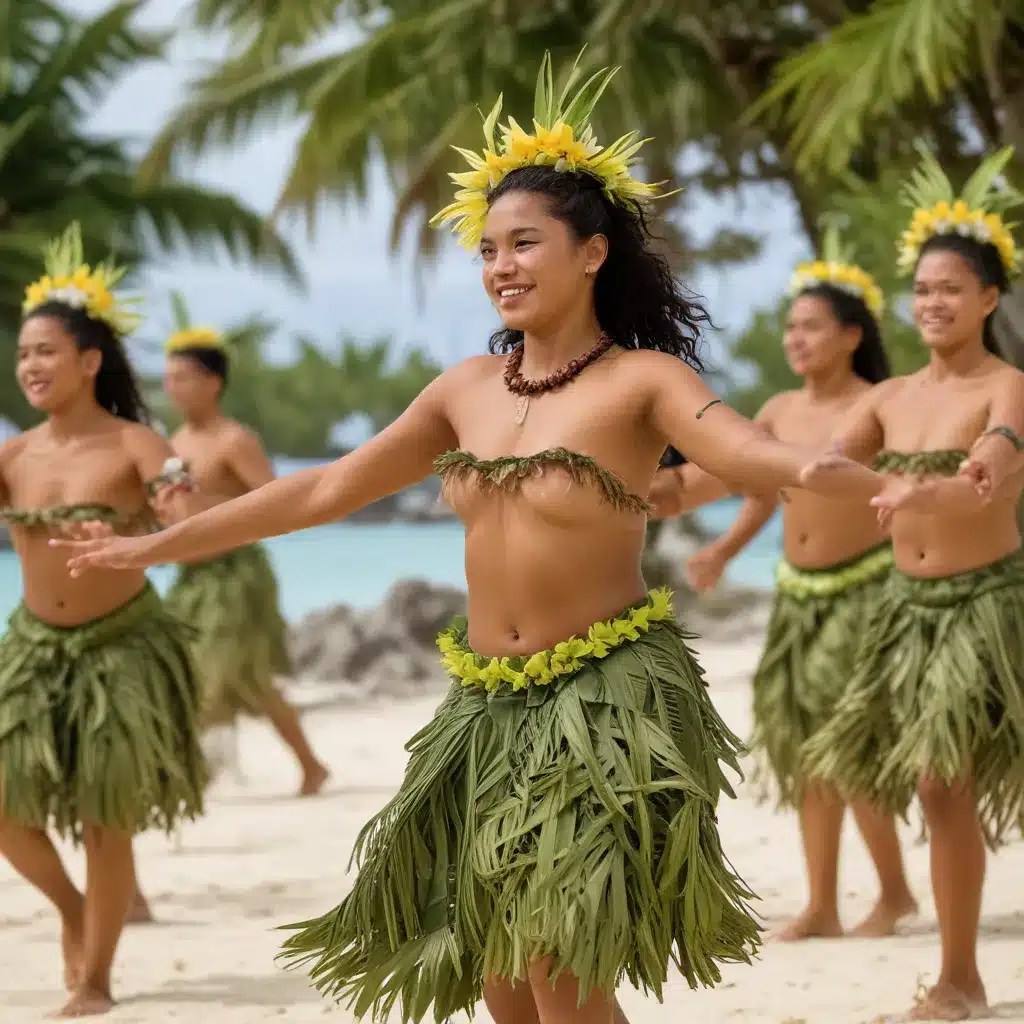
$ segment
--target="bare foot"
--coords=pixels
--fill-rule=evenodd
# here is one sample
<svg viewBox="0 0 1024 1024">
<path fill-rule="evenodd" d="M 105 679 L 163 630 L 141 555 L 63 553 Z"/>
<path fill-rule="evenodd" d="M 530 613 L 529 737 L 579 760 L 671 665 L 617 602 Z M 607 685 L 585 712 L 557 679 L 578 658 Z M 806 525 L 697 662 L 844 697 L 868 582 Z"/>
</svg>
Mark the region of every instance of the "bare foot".
<svg viewBox="0 0 1024 1024">
<path fill-rule="evenodd" d="M 103 1014 L 108 1012 L 116 1005 L 110 994 L 88 986 L 83 986 L 73 992 L 70 999 L 60 1011 L 52 1016 L 57 1019 L 77 1018 Z"/>
<path fill-rule="evenodd" d="M 64 980 L 65 986 L 69 992 L 74 992 L 78 986 L 84 953 L 84 926 L 82 921 L 62 920 L 62 928 L 61 941 L 64 964 Z"/>
<path fill-rule="evenodd" d="M 144 895 L 137 889 L 126 918 L 126 924 L 142 924 L 153 923 L 155 919 Z"/>
<path fill-rule="evenodd" d="M 918 904 L 908 893 L 905 898 L 898 902 L 886 902 L 880 899 L 866 918 L 850 932 L 851 937 L 878 938 L 895 934 L 895 926 L 903 918 L 918 914 Z"/>
<path fill-rule="evenodd" d="M 843 929 L 837 916 L 810 910 L 806 910 L 800 915 L 788 924 L 773 932 L 770 937 L 772 941 L 790 942 L 799 941 L 811 938 L 837 938 L 843 936 Z"/>
<path fill-rule="evenodd" d="M 959 1021 L 988 1016 L 990 1012 L 983 986 L 970 996 L 949 985 L 943 984 L 929 988 L 921 987 L 915 999 L 915 1006 L 903 1016 L 895 1019 L 900 1022 L 929 1022 Z"/>
<path fill-rule="evenodd" d="M 330 774 L 326 766 L 318 762 L 305 771 L 299 793 L 300 797 L 314 796 L 318 794 L 328 779 Z"/>
</svg>

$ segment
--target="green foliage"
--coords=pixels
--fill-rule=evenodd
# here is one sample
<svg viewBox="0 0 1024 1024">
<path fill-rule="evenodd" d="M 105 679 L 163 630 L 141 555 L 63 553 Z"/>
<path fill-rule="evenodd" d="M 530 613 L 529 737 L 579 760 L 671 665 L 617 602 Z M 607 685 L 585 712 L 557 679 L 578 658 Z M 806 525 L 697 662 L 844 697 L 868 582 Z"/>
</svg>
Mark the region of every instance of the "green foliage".
<svg viewBox="0 0 1024 1024">
<path fill-rule="evenodd" d="M 134 269 L 148 252 L 166 252 L 185 246 L 197 254 L 221 253 L 278 268 L 294 283 L 300 278 L 291 250 L 263 218 L 228 194 L 171 179 L 143 186 L 136 181 L 136 165 L 122 140 L 96 138 L 85 131 L 85 121 L 126 73 L 163 53 L 165 37 L 135 28 L 131 22 L 142 4 L 137 0 L 120 0 L 90 20 L 78 19 L 42 0 L 0 0 L 0 21 L 5 27 L 0 43 L 0 357 L 9 370 L 0 374 L 0 414 L 23 427 L 34 420 L 10 373 L 25 286 L 42 274 L 42 246 L 74 220 L 80 222 L 87 256 L 96 263 L 112 253 L 120 263 Z"/>
</svg>

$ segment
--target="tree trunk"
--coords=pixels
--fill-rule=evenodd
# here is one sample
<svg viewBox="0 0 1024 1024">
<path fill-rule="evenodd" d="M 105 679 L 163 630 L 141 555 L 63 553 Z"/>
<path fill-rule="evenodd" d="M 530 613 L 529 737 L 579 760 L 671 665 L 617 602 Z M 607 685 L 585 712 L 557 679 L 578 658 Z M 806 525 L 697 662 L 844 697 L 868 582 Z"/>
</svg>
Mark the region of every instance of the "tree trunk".
<svg viewBox="0 0 1024 1024">
<path fill-rule="evenodd" d="M 994 322 L 997 343 L 1004 358 L 1018 368 L 1024 369 L 1024 285 L 1017 284 L 1010 292 L 1002 297 Z"/>
</svg>

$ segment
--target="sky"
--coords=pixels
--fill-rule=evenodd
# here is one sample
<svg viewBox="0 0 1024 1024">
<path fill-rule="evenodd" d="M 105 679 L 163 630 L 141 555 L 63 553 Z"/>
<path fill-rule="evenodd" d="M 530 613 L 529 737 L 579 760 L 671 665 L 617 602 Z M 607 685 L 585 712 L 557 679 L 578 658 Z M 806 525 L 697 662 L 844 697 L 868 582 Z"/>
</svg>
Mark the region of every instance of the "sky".
<svg viewBox="0 0 1024 1024">
<path fill-rule="evenodd" d="M 286 223 L 283 231 L 295 248 L 309 285 L 304 294 L 288 286 L 277 275 L 218 263 L 199 263 L 188 257 L 166 260 L 148 270 L 142 281 L 148 315 L 147 335 L 158 336 L 171 327 L 167 293 L 176 287 L 184 293 L 195 321 L 219 326 L 259 313 L 281 323 L 282 331 L 267 354 L 286 360 L 292 351 L 288 338 L 299 331 L 328 343 L 344 332 L 359 338 L 393 337 L 398 347 L 420 346 L 444 366 L 483 350 L 497 317 L 482 291 L 477 263 L 449 240 L 439 261 L 423 275 L 419 289 L 410 250 L 394 256 L 387 249 L 393 198 L 382 169 L 377 168 L 366 206 L 344 209 L 334 203 L 324 211 L 312 241 L 300 223 Z M 771 305 L 786 286 L 793 264 L 807 255 L 791 203 L 777 187 L 750 188 L 736 201 L 697 196 L 691 216 L 697 236 L 709 237 L 723 225 L 752 231 L 764 237 L 763 256 L 742 268 L 704 273 L 686 284 L 706 297 L 713 316 L 727 334 L 741 330 L 757 307 Z M 189 76 L 223 51 L 223 40 L 193 32 L 180 32 L 165 62 L 147 65 L 123 80 L 96 111 L 91 124 L 98 131 L 130 138 L 142 150 L 179 103 Z M 259 211 L 268 211 L 280 189 L 300 124 L 267 131 L 238 151 L 211 154 L 179 167 L 183 176 L 234 193 Z M 154 27 L 186 22 L 187 0 L 149 0 L 139 22 Z M 108 6 L 107 0 L 64 0 L 68 8 L 93 16 Z M 341 28 L 336 44 L 343 47 L 352 34 Z M 461 159 L 453 153 L 453 171 Z"/>
</svg>

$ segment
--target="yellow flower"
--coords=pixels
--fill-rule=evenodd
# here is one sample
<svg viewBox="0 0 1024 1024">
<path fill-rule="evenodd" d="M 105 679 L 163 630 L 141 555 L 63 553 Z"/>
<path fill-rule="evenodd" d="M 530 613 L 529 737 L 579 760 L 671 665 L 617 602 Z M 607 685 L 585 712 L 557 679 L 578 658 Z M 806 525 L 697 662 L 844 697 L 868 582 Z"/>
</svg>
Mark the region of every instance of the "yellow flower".
<svg viewBox="0 0 1024 1024">
<path fill-rule="evenodd" d="M 970 211 L 966 203 L 962 200 L 958 200 L 952 205 L 951 216 L 952 222 L 957 225 L 967 222 L 970 217 Z"/>
<path fill-rule="evenodd" d="M 933 209 L 932 213 L 935 219 L 942 220 L 947 220 L 951 218 L 952 214 L 952 209 L 949 203 L 945 201 L 940 201 Z"/>
</svg>

